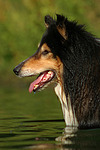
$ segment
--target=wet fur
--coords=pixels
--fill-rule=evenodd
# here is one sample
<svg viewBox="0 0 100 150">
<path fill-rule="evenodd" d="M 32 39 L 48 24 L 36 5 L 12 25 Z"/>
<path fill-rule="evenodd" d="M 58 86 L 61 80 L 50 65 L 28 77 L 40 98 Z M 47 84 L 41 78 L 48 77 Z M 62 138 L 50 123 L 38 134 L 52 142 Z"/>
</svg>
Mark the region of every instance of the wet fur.
<svg viewBox="0 0 100 150">
<path fill-rule="evenodd" d="M 45 22 L 47 29 L 43 36 L 36 54 L 27 60 L 21 63 L 14 71 L 14 73 L 17 69 L 18 75 L 20 74 L 20 76 L 25 76 L 34 75 L 43 71 L 44 70 L 49 69 L 53 69 L 55 70 L 57 75 L 57 79 L 59 80 L 61 85 L 59 86 L 62 88 L 65 95 L 65 100 L 62 98 L 62 101 L 66 101 L 66 107 L 68 104 L 68 98 L 70 101 L 70 103 L 73 114 L 75 114 L 74 118 L 76 117 L 78 123 L 78 127 L 81 128 L 93 128 L 100 127 L 100 41 L 97 39 L 92 35 L 86 31 L 82 25 L 77 25 L 77 23 L 76 22 L 68 21 L 68 19 L 63 16 L 59 15 L 57 15 L 57 20 L 54 20 L 52 17 L 48 16 L 45 17 Z M 42 62 L 40 66 L 39 61 L 39 52 L 41 48 L 46 42 L 47 48 L 47 49 L 51 50 L 52 56 L 46 58 L 42 58 Z M 62 66 L 64 66 L 59 69 L 58 61 L 61 67 Z M 24 74 L 25 70 L 27 70 L 28 74 Z M 77 125 L 72 123 L 71 125 Z M 56 64 L 56 68 L 55 66 L 54 64 Z M 36 65 L 33 64 L 36 63 Z M 57 60 L 59 59 L 60 61 Z M 35 69 L 33 68 L 36 67 Z"/>
</svg>

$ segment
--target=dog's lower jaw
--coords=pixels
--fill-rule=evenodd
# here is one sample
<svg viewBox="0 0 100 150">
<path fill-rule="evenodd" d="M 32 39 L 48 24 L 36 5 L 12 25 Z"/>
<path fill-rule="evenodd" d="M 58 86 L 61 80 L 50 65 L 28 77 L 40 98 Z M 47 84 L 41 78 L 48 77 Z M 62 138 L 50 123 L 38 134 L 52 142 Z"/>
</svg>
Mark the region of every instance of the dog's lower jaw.
<svg viewBox="0 0 100 150">
<path fill-rule="evenodd" d="M 67 126 L 78 127 L 78 122 L 76 117 L 75 114 L 74 108 L 72 108 L 70 99 L 69 94 L 67 99 L 66 96 L 62 87 L 59 83 L 58 83 L 56 87 L 55 88 L 56 95 L 57 95 L 60 101 L 62 108 L 64 118 L 66 125 Z"/>
</svg>

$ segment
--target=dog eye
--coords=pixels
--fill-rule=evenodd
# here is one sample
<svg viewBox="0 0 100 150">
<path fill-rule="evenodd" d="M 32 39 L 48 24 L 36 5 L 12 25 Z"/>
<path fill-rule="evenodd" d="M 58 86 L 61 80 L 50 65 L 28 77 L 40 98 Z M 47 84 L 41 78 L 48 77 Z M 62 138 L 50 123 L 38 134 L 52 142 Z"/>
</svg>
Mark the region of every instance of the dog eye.
<svg viewBox="0 0 100 150">
<path fill-rule="evenodd" d="M 47 50 L 46 50 L 42 52 L 42 55 L 46 55 L 50 52 Z"/>
</svg>

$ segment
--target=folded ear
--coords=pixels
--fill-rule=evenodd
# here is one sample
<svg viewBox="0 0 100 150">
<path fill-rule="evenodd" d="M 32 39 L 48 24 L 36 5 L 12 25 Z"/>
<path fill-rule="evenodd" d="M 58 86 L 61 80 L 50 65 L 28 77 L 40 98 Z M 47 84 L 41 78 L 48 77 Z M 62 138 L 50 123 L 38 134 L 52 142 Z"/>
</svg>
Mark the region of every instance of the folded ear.
<svg viewBox="0 0 100 150">
<path fill-rule="evenodd" d="M 67 34 L 66 30 L 65 21 L 66 20 L 64 16 L 56 14 L 57 18 L 57 23 L 56 21 L 57 29 L 58 31 L 65 40 L 67 40 Z"/>
<path fill-rule="evenodd" d="M 45 18 L 45 26 L 48 28 L 54 21 L 52 17 L 48 15 L 46 15 Z"/>
</svg>

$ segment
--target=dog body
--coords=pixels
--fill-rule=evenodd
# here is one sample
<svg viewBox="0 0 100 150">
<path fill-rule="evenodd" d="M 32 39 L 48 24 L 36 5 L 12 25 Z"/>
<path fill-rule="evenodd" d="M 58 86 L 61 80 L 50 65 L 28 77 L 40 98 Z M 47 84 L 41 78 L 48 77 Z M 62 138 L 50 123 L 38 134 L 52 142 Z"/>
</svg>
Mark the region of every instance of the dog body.
<svg viewBox="0 0 100 150">
<path fill-rule="evenodd" d="M 14 70 L 15 74 L 20 77 L 33 76 L 39 74 L 38 78 L 30 84 L 29 91 L 30 92 L 39 90 L 48 85 L 49 83 L 54 82 L 56 83 L 55 87 L 55 91 L 60 100 L 65 121 L 67 126 L 76 126 L 80 128 L 89 128 L 100 127 L 100 43 L 99 39 L 94 38 L 91 34 L 85 31 L 82 25 L 77 25 L 77 23 L 69 21 L 63 16 L 57 14 L 57 20 L 53 20 L 53 18 L 49 16 L 45 16 L 45 24 L 47 29 L 43 36 L 36 52 L 36 53 L 18 65 Z"/>
</svg>

